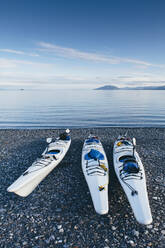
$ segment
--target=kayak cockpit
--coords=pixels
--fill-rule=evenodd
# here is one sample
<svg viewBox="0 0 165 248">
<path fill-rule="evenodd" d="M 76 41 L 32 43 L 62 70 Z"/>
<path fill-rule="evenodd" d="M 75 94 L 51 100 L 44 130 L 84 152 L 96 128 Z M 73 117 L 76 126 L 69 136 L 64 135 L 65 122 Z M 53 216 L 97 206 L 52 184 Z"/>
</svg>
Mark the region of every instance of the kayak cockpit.
<svg viewBox="0 0 165 248">
<path fill-rule="evenodd" d="M 89 137 L 85 142 L 86 144 L 90 144 L 94 143 L 99 144 L 100 142 L 97 136 L 92 136 L 94 137 Z"/>
<path fill-rule="evenodd" d="M 97 160 L 104 160 L 104 155 L 99 151 L 95 149 L 91 149 L 89 153 L 87 153 L 84 157 L 85 160 L 92 160 L 90 159 Z"/>
<path fill-rule="evenodd" d="M 135 180 L 142 180 L 143 178 L 143 174 L 135 157 L 130 155 L 124 155 L 119 158 L 119 161 L 121 164 L 119 168 L 121 168 L 119 172 L 119 174 L 120 178 L 127 187 L 131 190 L 131 194 L 133 195 L 138 194 L 138 191 L 132 186 L 131 185 L 132 179 L 135 183 Z M 129 180 L 129 184 L 128 182 Z"/>
<path fill-rule="evenodd" d="M 107 169 L 104 163 L 99 160 L 104 160 L 105 158 L 103 154 L 99 151 L 94 149 L 91 149 L 89 153 L 85 154 L 84 158 L 86 161 L 86 169 L 87 175 L 92 176 L 96 175 L 105 176 L 107 171 Z"/>
<path fill-rule="evenodd" d="M 48 154 L 52 155 L 55 154 L 59 154 L 61 151 L 57 149 L 53 149 L 51 150 L 46 152 L 47 156 Z"/>
</svg>

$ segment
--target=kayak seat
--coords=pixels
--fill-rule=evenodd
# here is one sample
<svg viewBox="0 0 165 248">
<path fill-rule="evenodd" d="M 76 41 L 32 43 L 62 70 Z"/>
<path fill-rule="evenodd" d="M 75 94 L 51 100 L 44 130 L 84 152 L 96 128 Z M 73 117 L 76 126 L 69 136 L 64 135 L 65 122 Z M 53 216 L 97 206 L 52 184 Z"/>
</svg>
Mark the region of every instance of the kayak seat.
<svg viewBox="0 0 165 248">
<path fill-rule="evenodd" d="M 99 150 L 91 149 L 90 152 L 85 155 L 84 159 L 87 160 L 92 160 L 90 159 L 99 160 L 104 160 L 104 156 L 101 152 L 97 151 Z"/>
<path fill-rule="evenodd" d="M 56 154 L 60 153 L 60 150 L 51 150 L 46 153 L 47 154 Z"/>
<path fill-rule="evenodd" d="M 139 168 L 138 164 L 134 156 L 126 155 L 121 157 L 120 156 L 119 161 L 123 163 L 123 171 L 127 172 L 128 173 L 138 173 L 140 169 Z"/>
<path fill-rule="evenodd" d="M 134 156 L 129 155 L 125 155 L 119 158 L 120 163 L 121 162 L 125 162 L 127 160 L 132 160 L 136 162 L 136 160 Z"/>
<path fill-rule="evenodd" d="M 135 161 L 137 160 L 131 159 L 133 160 L 128 159 L 130 160 L 126 160 L 123 165 L 123 171 L 127 172 L 128 173 L 138 173 L 140 170 L 137 162 Z"/>
</svg>

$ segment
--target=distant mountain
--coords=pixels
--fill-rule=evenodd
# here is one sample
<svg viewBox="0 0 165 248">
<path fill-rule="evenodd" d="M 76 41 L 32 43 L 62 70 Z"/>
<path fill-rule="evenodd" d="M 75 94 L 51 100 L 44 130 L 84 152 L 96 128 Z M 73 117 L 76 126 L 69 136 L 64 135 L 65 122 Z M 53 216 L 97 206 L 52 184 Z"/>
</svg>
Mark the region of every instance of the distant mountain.
<svg viewBox="0 0 165 248">
<path fill-rule="evenodd" d="M 118 90 L 119 88 L 115 86 L 109 85 L 101 87 L 94 89 L 97 90 Z"/>
<path fill-rule="evenodd" d="M 127 87 L 119 88 L 115 86 L 111 85 L 107 85 L 102 87 L 100 87 L 93 90 L 165 90 L 165 86 L 153 86 L 137 87 Z"/>
</svg>

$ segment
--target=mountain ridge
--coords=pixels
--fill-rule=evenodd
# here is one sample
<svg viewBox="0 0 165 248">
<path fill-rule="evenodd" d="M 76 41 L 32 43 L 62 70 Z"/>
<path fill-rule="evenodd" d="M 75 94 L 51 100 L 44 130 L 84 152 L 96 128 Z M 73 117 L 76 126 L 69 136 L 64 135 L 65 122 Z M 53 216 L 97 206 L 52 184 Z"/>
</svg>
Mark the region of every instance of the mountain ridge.
<svg viewBox="0 0 165 248">
<path fill-rule="evenodd" d="M 116 86 L 110 85 L 106 85 L 98 88 L 93 89 L 96 90 L 165 90 L 165 86 L 151 86 L 135 87 L 126 87 L 120 88 Z"/>
</svg>

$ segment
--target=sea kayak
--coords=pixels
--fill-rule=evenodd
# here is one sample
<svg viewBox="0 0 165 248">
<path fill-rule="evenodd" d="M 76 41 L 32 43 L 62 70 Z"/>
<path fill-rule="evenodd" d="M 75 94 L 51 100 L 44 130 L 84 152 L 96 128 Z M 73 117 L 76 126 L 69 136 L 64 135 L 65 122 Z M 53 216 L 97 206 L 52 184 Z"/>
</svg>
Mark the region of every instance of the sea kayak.
<svg viewBox="0 0 165 248">
<path fill-rule="evenodd" d="M 71 143 L 71 139 L 69 135 L 69 131 L 68 129 L 63 133 L 58 138 L 53 141 L 53 139 L 48 137 L 47 141 L 49 144 L 46 148 L 44 152 L 42 154 L 41 158 L 39 158 L 21 175 L 12 185 L 8 187 L 7 191 L 9 192 L 13 192 L 19 195 L 20 196 L 25 197 L 29 195 L 46 176 L 59 164 L 64 157 L 67 152 L 69 148 Z"/>
<path fill-rule="evenodd" d="M 140 158 L 135 148 L 136 142 L 135 138 L 131 139 L 124 136 L 120 136 L 114 144 L 113 155 L 114 168 L 119 181 L 127 197 L 133 211 L 134 215 L 136 219 L 140 224 L 144 224 L 146 225 L 152 223 L 152 217 L 148 197 L 146 185 L 146 180 L 144 168 Z"/>
<path fill-rule="evenodd" d="M 109 209 L 108 202 L 108 187 L 109 179 L 108 162 L 102 145 L 100 141 L 97 137 L 93 136 L 90 136 L 89 138 L 85 140 L 82 151 L 82 170 L 89 188 L 94 207 L 96 212 L 101 215 L 103 214 L 107 214 Z"/>
</svg>

